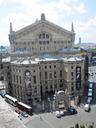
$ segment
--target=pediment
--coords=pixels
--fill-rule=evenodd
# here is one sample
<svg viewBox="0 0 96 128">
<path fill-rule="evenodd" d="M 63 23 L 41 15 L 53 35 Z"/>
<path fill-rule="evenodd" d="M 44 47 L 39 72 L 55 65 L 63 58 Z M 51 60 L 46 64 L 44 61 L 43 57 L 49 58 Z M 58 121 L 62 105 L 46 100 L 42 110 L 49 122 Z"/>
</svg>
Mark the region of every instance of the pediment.
<svg viewBox="0 0 96 128">
<path fill-rule="evenodd" d="M 16 38 L 14 39 L 18 39 L 16 40 L 21 39 L 23 40 L 24 38 L 24 40 L 29 39 L 30 40 L 36 37 L 34 36 L 38 34 L 41 32 L 47 32 L 51 34 L 53 34 L 53 36 L 58 37 L 58 36 L 62 38 L 63 36 L 67 36 L 71 34 L 71 32 L 67 30 L 52 23 L 46 20 L 45 21 L 39 20 L 40 21 L 36 21 L 35 23 L 28 26 L 20 30 L 15 32 L 15 36 Z"/>
</svg>

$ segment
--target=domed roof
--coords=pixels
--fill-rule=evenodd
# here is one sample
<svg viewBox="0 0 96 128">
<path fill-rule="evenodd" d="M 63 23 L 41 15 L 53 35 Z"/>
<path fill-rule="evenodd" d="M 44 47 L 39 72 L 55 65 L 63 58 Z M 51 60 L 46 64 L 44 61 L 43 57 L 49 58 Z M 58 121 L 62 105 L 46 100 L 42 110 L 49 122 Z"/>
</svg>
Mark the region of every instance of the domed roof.
<svg viewBox="0 0 96 128">
<path fill-rule="evenodd" d="M 8 52 L 6 48 L 7 47 L 1 46 L 0 47 L 0 54 L 5 53 L 7 53 Z"/>
</svg>

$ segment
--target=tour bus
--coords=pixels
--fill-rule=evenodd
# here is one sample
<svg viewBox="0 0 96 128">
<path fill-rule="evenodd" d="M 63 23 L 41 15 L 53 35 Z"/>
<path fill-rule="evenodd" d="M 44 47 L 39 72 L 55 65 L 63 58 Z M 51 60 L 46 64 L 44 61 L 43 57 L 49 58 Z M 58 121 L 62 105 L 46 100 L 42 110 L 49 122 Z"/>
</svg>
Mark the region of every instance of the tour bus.
<svg viewBox="0 0 96 128">
<path fill-rule="evenodd" d="M 7 94 L 5 94 L 5 101 L 9 103 L 14 106 L 17 106 L 17 99 Z"/>
<path fill-rule="evenodd" d="M 26 104 L 21 102 L 17 102 L 17 106 L 20 110 L 25 111 L 29 114 L 31 115 L 32 113 L 32 107 Z"/>
</svg>

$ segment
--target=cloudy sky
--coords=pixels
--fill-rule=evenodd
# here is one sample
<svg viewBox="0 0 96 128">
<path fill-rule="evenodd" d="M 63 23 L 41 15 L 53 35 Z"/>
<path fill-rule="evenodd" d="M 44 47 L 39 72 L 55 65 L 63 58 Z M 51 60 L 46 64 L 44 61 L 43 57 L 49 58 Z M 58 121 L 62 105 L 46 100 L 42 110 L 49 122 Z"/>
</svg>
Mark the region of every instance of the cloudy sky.
<svg viewBox="0 0 96 128">
<path fill-rule="evenodd" d="M 78 43 L 78 39 L 80 36 L 82 40 L 80 41 L 85 42 L 96 42 L 96 0 L 0 0 L 0 45 L 9 45 L 8 35 L 9 33 L 9 26 L 11 21 L 12 23 L 14 32 L 22 28 L 35 22 L 37 20 L 35 19 L 40 19 L 41 13 L 45 13 L 46 17 L 46 19 L 66 29 L 71 30 L 71 23 L 73 22 L 76 35 L 75 43 Z"/>
</svg>

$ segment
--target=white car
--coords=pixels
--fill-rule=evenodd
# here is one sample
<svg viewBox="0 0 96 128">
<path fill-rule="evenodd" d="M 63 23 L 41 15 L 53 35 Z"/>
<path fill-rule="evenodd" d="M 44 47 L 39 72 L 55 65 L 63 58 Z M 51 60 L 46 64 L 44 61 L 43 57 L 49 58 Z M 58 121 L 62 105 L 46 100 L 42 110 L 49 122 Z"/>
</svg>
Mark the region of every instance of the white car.
<svg viewBox="0 0 96 128">
<path fill-rule="evenodd" d="M 85 104 L 84 108 L 85 112 L 89 112 L 90 110 L 90 105 L 89 104 Z"/>
<path fill-rule="evenodd" d="M 61 118 L 61 116 L 60 111 L 56 111 L 56 116 L 57 118 Z"/>
<path fill-rule="evenodd" d="M 60 115 L 63 116 L 65 115 L 63 109 L 61 112 L 60 110 Z"/>
<path fill-rule="evenodd" d="M 92 97 L 92 92 L 88 92 L 88 97 Z"/>
<path fill-rule="evenodd" d="M 88 97 L 87 102 L 89 105 L 91 103 L 92 99 L 91 97 Z"/>
<path fill-rule="evenodd" d="M 93 87 L 93 83 L 89 83 L 89 88 L 92 89 Z"/>
<path fill-rule="evenodd" d="M 88 92 L 92 92 L 92 88 L 90 88 L 89 87 Z"/>
</svg>

